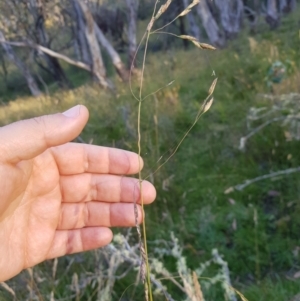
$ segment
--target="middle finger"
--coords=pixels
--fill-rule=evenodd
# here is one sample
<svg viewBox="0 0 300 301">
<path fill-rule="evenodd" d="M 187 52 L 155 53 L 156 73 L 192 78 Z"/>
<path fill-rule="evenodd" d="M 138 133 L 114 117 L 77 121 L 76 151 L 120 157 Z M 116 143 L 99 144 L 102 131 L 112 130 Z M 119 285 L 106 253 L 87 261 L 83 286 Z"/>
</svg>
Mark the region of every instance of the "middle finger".
<svg viewBox="0 0 300 301">
<path fill-rule="evenodd" d="M 131 227 L 136 225 L 136 223 L 141 223 L 142 219 L 142 213 L 141 206 L 138 204 L 135 210 L 133 204 L 119 203 L 114 203 L 112 204 L 100 202 L 92 202 L 94 201 L 86 203 L 66 203 L 62 204 L 61 211 L 57 227 L 57 230 L 69 230 L 87 227 Z"/>
<path fill-rule="evenodd" d="M 62 198 L 62 202 L 73 202 L 71 203 L 82 202 L 97 201 L 114 203 L 119 202 L 124 202 L 128 203 L 137 202 L 137 203 L 141 202 L 141 197 L 139 183 L 137 179 L 121 176 L 92 174 L 86 173 L 84 174 L 80 174 L 68 176 L 61 176 L 60 183 Z M 154 201 L 156 194 L 155 189 L 151 183 L 147 181 L 143 181 L 142 186 L 143 200 L 144 204 L 148 204 Z"/>
</svg>

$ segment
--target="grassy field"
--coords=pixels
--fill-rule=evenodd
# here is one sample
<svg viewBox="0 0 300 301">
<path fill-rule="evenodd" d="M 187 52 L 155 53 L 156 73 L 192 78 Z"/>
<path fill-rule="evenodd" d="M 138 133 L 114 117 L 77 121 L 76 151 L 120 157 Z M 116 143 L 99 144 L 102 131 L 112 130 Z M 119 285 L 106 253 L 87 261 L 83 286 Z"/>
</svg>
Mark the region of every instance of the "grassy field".
<svg viewBox="0 0 300 301">
<path fill-rule="evenodd" d="M 192 48 L 186 51 L 179 49 L 149 53 L 146 67 L 144 96 L 174 81 L 174 83 L 144 101 L 142 109 L 142 155 L 146 163 L 143 176 L 153 181 L 158 191 L 157 202 L 146 209 L 150 259 L 157 256 L 157 248 L 163 250 L 162 243 L 171 241 L 172 233 L 176 236 L 190 270 L 196 270 L 201 264 L 211 259 L 211 251 L 216 248 L 228 264 L 232 285 L 250 301 L 287 301 L 300 292 L 300 173 L 288 173 L 256 182 L 240 190 L 228 189 L 251 179 L 279 171 L 290 170 L 299 166 L 300 159 L 297 116 L 300 108 L 300 62 L 299 19 L 296 14 L 286 18 L 278 31 L 263 30 L 252 37 L 246 31 L 236 40 L 232 41 L 225 50 L 206 53 Z M 85 104 L 90 110 L 90 119 L 80 138 L 89 143 L 118 147 L 137 151 L 137 102 L 131 95 L 128 84 L 116 83 L 116 94 L 108 93 L 88 82 L 88 75 L 75 69 L 68 69 L 68 75 L 76 88 L 69 91 L 58 91 L 54 85 L 49 87 L 50 95 L 37 99 L 26 96 L 23 82 L 15 72 L 8 79 L 8 86 L 2 81 L 0 88 L 1 100 L 3 104 L 0 108 L 0 121 L 2 125 L 19 119 L 63 110 L 77 103 Z M 101 297 L 100 282 L 108 282 L 100 273 L 110 267 L 103 263 L 101 250 L 59 259 L 56 272 L 55 261 L 46 262 L 8 282 L 17 295 L 17 300 L 109 300 Z M 172 152 L 193 121 L 212 81 L 214 71 L 219 79 L 212 108 L 199 121 L 185 140 L 174 157 L 164 166 L 154 173 L 157 168 Z M 142 300 L 142 287 L 127 287 L 136 280 L 136 271 L 132 271 L 124 278 L 113 283 L 112 300 Z M 268 85 L 268 71 L 275 61 L 282 61 L 287 68 L 285 77 L 280 84 Z M 220 284 L 216 284 L 206 289 L 205 282 L 200 280 L 205 294 L 205 300 L 226 300 Z M 169 254 L 161 252 L 160 259 L 174 278 L 178 275 L 177 260 Z M 264 123 L 280 117 L 279 121 L 271 122 L 249 138 L 243 151 L 239 149 L 240 139 Z M 175 300 L 184 300 L 184 294 L 169 281 L 163 280 L 164 284 Z M 269 113 L 261 118 L 250 120 L 250 107 L 263 109 L 260 114 Z M 213 264 L 204 272 L 203 277 L 213 277 L 219 270 L 218 264 Z M 12 298 L 8 292 L 0 287 L 0 300 L 8 300 Z M 131 239 L 133 245 L 137 238 L 132 230 Z M 154 300 L 167 300 L 162 293 Z M 133 92 L 137 92 L 137 84 L 133 82 Z M 119 274 L 127 268 L 121 266 Z"/>
</svg>

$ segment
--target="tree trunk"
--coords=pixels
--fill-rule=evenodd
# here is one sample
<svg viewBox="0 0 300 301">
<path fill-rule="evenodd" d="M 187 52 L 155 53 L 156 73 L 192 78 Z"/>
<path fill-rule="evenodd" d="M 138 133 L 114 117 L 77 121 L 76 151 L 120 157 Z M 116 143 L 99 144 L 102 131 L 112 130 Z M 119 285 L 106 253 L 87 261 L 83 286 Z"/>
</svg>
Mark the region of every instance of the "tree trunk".
<svg viewBox="0 0 300 301">
<path fill-rule="evenodd" d="M 187 35 L 186 27 L 184 18 L 182 17 L 181 17 L 178 19 L 179 25 L 178 27 L 180 35 Z M 177 10 L 176 15 L 178 15 L 183 11 L 185 7 L 183 2 L 181 1 L 183 0 L 177 0 L 175 3 L 177 7 Z M 182 39 L 182 42 L 185 49 L 187 49 L 190 43 L 189 42 L 187 39 Z"/>
<path fill-rule="evenodd" d="M 296 7 L 296 0 L 280 0 L 279 5 L 279 9 L 281 13 L 288 13 L 295 9 Z"/>
<path fill-rule="evenodd" d="M 37 39 L 37 43 L 45 47 L 50 48 L 49 41 L 47 34 L 44 27 L 44 10 L 42 0 L 29 0 L 30 7 L 32 16 L 33 16 L 35 23 L 35 28 Z M 69 88 L 70 84 L 58 60 L 46 54 L 44 54 L 45 59 L 47 63 L 49 69 L 55 81 L 57 81 L 61 86 Z"/>
<path fill-rule="evenodd" d="M 7 69 L 4 58 L 4 54 L 1 50 L 0 56 L 1 62 L 3 73 L 3 80 L 6 86 L 7 88 L 8 86 L 8 79 L 7 81 L 8 74 Z"/>
<path fill-rule="evenodd" d="M 73 7 L 75 14 L 76 25 L 72 28 L 74 28 L 74 35 L 76 38 L 76 47 L 78 47 L 78 49 L 75 48 L 76 52 L 78 52 L 79 56 L 79 59 L 90 66 L 92 65 L 91 57 L 90 54 L 84 30 L 85 26 L 84 21 L 80 8 L 76 4 L 74 0 L 73 2 Z"/>
<path fill-rule="evenodd" d="M 266 21 L 270 26 L 271 29 L 274 29 L 278 27 L 280 23 L 280 19 L 277 8 L 277 1 L 275 0 L 267 0 L 267 6 Z"/>
<path fill-rule="evenodd" d="M 279 11 L 282 13 L 287 13 L 288 5 L 287 0 L 280 0 L 279 3 Z"/>
<path fill-rule="evenodd" d="M 261 9 L 261 5 L 259 2 L 259 0 L 247 0 L 249 1 L 244 1 L 244 18 L 245 18 L 249 21 L 250 27 L 250 32 L 255 33 L 256 33 L 257 28 L 255 27 L 257 26 L 260 13 Z"/>
<path fill-rule="evenodd" d="M 111 58 L 114 66 L 117 72 L 123 81 L 128 81 L 129 77 L 129 73 L 122 61 L 118 53 L 117 52 L 103 33 L 96 23 L 95 21 L 94 24 L 94 28 L 96 36 L 99 42 L 102 46 L 107 52 Z"/>
<path fill-rule="evenodd" d="M 11 46 L 10 45 L 5 43 L 5 38 L 2 32 L 0 30 L 0 43 L 2 40 L 2 46 L 10 60 L 15 64 L 26 80 L 28 87 L 30 90 L 33 96 L 38 96 L 42 94 L 42 93 L 39 89 L 37 84 L 29 69 L 15 54 Z"/>
<path fill-rule="evenodd" d="M 199 41 L 200 41 L 200 30 L 197 24 L 196 23 L 193 13 L 194 12 L 191 12 L 186 15 L 186 16 L 189 26 L 189 35 L 193 36 L 194 37 Z M 189 5 L 188 0 L 183 0 L 184 7 L 187 7 Z"/>
<path fill-rule="evenodd" d="M 231 39 L 236 37 L 240 30 L 241 25 L 243 16 L 244 5 L 242 1 L 243 0 L 227 0 L 225 5 L 224 0 L 215 0 L 215 2 L 218 8 L 220 13 L 221 23 L 227 39 Z"/>
<path fill-rule="evenodd" d="M 136 52 L 137 47 L 136 34 L 136 29 L 138 4 L 138 0 L 126 0 L 127 8 L 128 8 L 127 12 L 128 24 L 128 44 L 129 42 L 128 49 L 128 65 L 130 69 L 134 68 L 135 64 L 134 60 Z"/>
<path fill-rule="evenodd" d="M 87 6 L 83 0 L 74 0 L 74 4 L 78 14 L 85 22 L 80 22 L 81 26 L 84 25 L 83 31 L 84 31 L 87 43 L 89 47 L 92 63 L 93 74 L 94 74 L 99 84 L 105 88 L 112 88 L 106 78 L 106 72 L 105 67 L 103 63 L 102 57 L 99 45 L 97 41 L 94 29 L 94 21 L 92 15 Z M 76 7 L 77 5 L 80 7 Z"/>
<path fill-rule="evenodd" d="M 222 35 L 216 22 L 212 15 L 206 2 L 206 0 L 201 0 L 197 6 L 197 12 L 201 19 L 204 28 L 206 32 L 211 43 L 216 46 L 223 47 L 225 43 L 225 41 L 223 35 Z"/>
<path fill-rule="evenodd" d="M 288 6 L 290 11 L 291 11 L 295 10 L 297 5 L 297 1 L 295 0 L 288 0 Z"/>
</svg>

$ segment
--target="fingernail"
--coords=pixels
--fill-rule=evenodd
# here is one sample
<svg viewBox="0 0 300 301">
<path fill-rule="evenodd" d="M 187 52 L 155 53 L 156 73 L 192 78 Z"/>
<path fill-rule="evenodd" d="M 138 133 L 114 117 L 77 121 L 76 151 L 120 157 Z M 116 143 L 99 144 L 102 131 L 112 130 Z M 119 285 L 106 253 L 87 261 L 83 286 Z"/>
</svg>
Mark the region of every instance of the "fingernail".
<svg viewBox="0 0 300 301">
<path fill-rule="evenodd" d="M 79 115 L 80 111 L 80 105 L 76 105 L 78 106 L 73 107 L 70 109 L 62 113 L 64 115 L 67 117 L 77 117 Z"/>
</svg>

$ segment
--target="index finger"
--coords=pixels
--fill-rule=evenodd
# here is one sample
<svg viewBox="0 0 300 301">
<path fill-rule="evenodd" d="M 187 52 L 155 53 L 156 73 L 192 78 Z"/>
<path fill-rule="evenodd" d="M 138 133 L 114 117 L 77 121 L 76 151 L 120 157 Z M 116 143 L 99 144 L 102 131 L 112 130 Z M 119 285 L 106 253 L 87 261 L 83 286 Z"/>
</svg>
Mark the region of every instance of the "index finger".
<svg viewBox="0 0 300 301">
<path fill-rule="evenodd" d="M 63 145 L 51 148 L 51 151 L 61 175 L 68 175 L 84 173 L 116 174 L 121 175 L 138 173 L 143 166 L 143 161 L 141 157 L 139 158 L 137 154 L 132 152 L 119 149 L 78 143 L 68 143 Z"/>
</svg>

